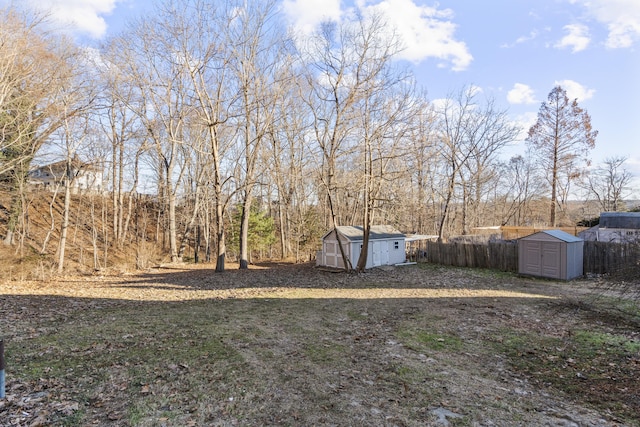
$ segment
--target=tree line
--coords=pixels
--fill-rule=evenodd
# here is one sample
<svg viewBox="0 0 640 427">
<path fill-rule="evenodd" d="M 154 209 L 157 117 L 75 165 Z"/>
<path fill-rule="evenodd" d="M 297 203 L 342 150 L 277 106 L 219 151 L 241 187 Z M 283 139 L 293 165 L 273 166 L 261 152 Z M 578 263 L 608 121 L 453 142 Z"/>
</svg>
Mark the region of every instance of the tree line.
<svg viewBox="0 0 640 427">
<path fill-rule="evenodd" d="M 36 161 L 64 160 L 67 172 L 52 195 L 64 201 L 58 225 L 51 212 L 51 226 L 60 238 L 56 252 L 59 272 L 63 270 L 72 203 L 83 203 L 94 226 L 99 215 L 109 227 L 93 231 L 94 264 L 107 263 L 107 247 L 123 247 L 148 238 L 150 228 L 163 243 L 172 262 L 182 261 L 189 242 L 197 241 L 197 247 L 224 272 L 227 253 L 234 253 L 242 269 L 250 263 L 252 247 L 266 242 L 272 257 L 304 259 L 318 244 L 323 233 L 340 225 L 391 224 L 406 232 L 435 235 L 442 239 L 485 225 L 559 225 L 576 220 L 568 211 L 569 196 L 578 188 L 602 210 L 621 209 L 631 176 L 624 168 L 624 156 L 613 157 L 597 168 L 587 168 L 597 134 L 591 127 L 589 115 L 560 86 L 552 89 L 526 139 L 527 153 L 504 160 L 504 149 L 519 140 L 522 129 L 491 99 L 471 84 L 434 103 L 417 84 L 408 67 L 396 59 L 403 43 L 379 15 L 358 15 L 341 23 L 326 22 L 310 35 L 297 35 L 285 26 L 276 1 L 166 1 L 97 48 L 88 48 L 51 29 L 45 15 L 10 7 L 1 11 L 4 24 L 0 31 L 0 187 L 9 197 L 4 243 L 19 246 L 29 232 L 26 213 L 29 173 Z M 106 192 L 97 201 L 88 194 L 73 197 L 72 186 L 77 161 L 103 169 Z M 352 268 L 364 269 L 366 257 Z M 268 237 L 258 240 L 256 229 Z"/>
</svg>

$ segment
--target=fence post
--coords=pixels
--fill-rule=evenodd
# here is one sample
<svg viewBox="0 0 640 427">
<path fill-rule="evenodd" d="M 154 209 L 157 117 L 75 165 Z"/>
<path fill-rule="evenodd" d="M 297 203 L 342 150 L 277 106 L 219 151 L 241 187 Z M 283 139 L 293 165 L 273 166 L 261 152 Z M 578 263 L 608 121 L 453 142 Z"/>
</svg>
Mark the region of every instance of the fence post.
<svg viewBox="0 0 640 427">
<path fill-rule="evenodd" d="M 4 399 L 5 397 L 5 369 L 4 346 L 4 339 L 0 338 L 0 399 Z"/>
</svg>

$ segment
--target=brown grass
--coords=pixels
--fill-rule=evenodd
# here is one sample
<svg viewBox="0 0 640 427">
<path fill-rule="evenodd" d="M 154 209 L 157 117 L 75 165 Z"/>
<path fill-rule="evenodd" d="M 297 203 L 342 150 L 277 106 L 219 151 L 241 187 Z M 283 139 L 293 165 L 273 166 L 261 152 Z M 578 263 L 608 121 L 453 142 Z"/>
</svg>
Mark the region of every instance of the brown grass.
<svg viewBox="0 0 640 427">
<path fill-rule="evenodd" d="M 609 301 L 592 299 L 590 282 L 559 283 L 519 278 L 509 274 L 428 266 L 376 269 L 361 275 L 322 272 L 309 265 L 270 265 L 243 271 L 233 269 L 218 275 L 208 266 L 182 265 L 123 275 L 75 275 L 48 281 L 4 280 L 0 286 L 0 306 L 7 351 L 7 399 L 0 402 L 0 425 L 174 425 L 438 425 L 443 416 L 452 425 L 639 425 L 638 381 L 596 378 L 585 366 L 598 370 L 617 365 L 632 379 L 640 376 L 638 318 L 614 311 Z M 550 380 L 557 377 L 559 367 L 567 380 Z"/>
</svg>

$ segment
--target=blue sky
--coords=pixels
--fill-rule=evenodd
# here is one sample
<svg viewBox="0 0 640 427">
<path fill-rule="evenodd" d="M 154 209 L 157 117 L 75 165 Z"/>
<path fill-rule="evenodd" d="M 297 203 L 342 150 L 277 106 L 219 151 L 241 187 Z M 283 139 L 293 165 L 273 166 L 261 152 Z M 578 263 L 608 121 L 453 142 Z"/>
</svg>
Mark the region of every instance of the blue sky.
<svg viewBox="0 0 640 427">
<path fill-rule="evenodd" d="M 282 0 L 283 12 L 288 23 L 302 32 L 310 31 L 324 19 L 344 20 L 355 7 L 363 11 L 377 9 L 385 14 L 389 22 L 396 25 L 406 45 L 402 58 L 411 64 L 419 84 L 426 89 L 430 100 L 438 100 L 471 84 L 480 88 L 483 94 L 495 98 L 497 105 L 509 111 L 511 117 L 526 129 L 534 122 L 541 103 L 556 84 L 560 84 L 591 114 L 593 127 L 599 131 L 596 147 L 591 156 L 595 163 L 614 155 L 629 156 L 626 166 L 635 176 L 636 194 L 640 194 L 640 35 L 640 0 L 442 0 L 438 1 L 418 0 Z M 67 22 L 75 22 L 73 33 L 84 41 L 99 41 L 109 34 L 119 31 L 126 20 L 151 8 L 154 0 L 26 0 L 39 7 L 50 7 L 54 17 Z M 522 151 L 522 143 L 510 148 L 510 154 Z M 0 0 L 0 4 L 7 4 L 11 0 Z"/>
</svg>

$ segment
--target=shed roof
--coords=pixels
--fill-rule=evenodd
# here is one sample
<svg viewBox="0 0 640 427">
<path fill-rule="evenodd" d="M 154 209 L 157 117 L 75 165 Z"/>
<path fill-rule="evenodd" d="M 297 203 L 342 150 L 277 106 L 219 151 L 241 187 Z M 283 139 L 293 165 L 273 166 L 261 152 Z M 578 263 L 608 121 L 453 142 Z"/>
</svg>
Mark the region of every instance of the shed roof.
<svg viewBox="0 0 640 427">
<path fill-rule="evenodd" d="M 609 228 L 632 229 L 640 229 L 640 212 L 602 212 L 600 216 L 600 220 L 599 224 L 601 228 Z"/>
<path fill-rule="evenodd" d="M 405 238 L 405 235 L 390 225 L 375 225 L 371 226 L 369 240 L 382 239 Z M 350 241 L 362 241 L 364 234 L 362 226 L 338 226 L 337 228 L 339 233 Z M 330 234 L 334 230 L 330 230 L 324 237 Z"/>
<path fill-rule="evenodd" d="M 406 242 L 411 242 L 427 240 L 434 240 L 438 238 L 440 236 L 436 235 L 423 235 L 413 234 L 415 235 L 410 235 L 406 236 Z"/>
<path fill-rule="evenodd" d="M 522 238 L 523 239 L 536 238 L 532 237 L 543 233 L 550 236 L 562 241 L 569 243 L 571 243 L 583 241 L 583 239 L 577 237 L 565 232 L 561 230 L 553 229 L 555 230 L 544 230 Z"/>
</svg>

